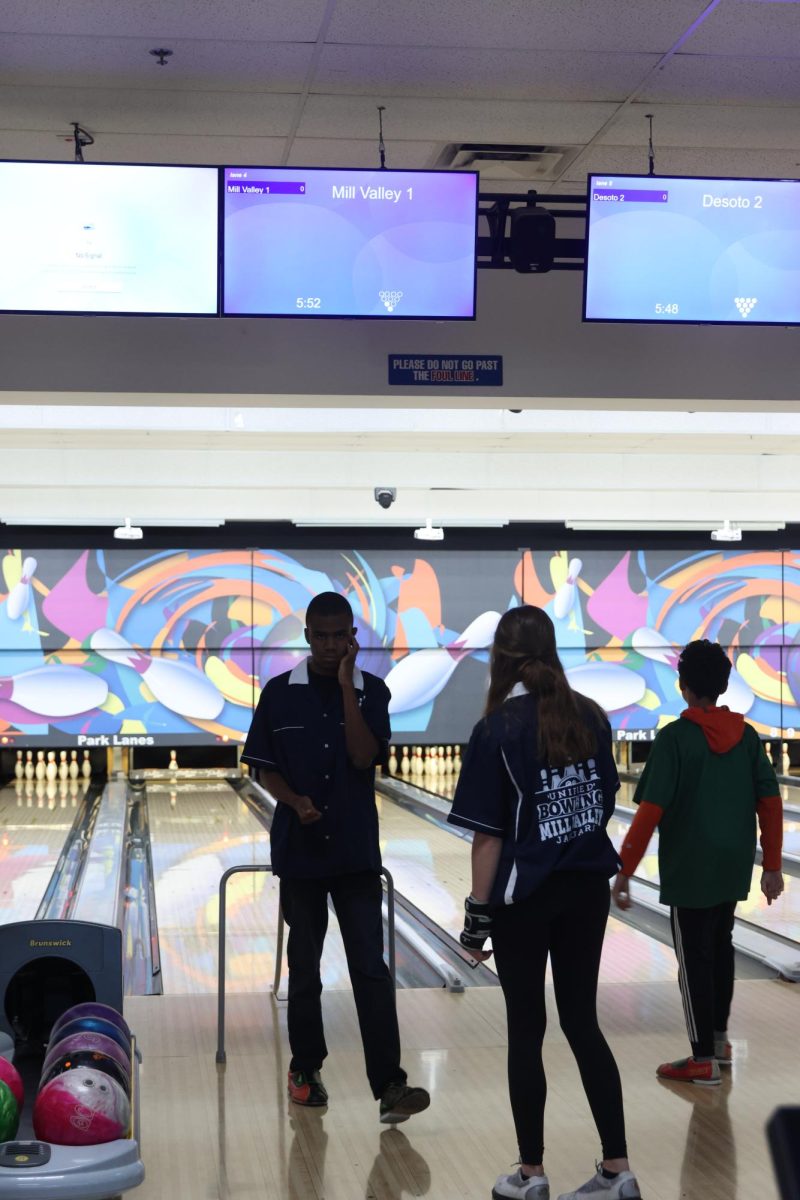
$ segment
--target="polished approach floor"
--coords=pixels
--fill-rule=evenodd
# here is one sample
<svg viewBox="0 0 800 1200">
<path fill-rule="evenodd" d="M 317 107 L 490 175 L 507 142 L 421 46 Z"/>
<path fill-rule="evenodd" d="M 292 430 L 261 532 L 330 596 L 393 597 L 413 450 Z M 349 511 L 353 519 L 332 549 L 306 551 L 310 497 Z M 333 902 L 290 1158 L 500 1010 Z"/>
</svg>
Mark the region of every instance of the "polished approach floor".
<svg viewBox="0 0 800 1200">
<path fill-rule="evenodd" d="M 323 1000 L 330 1054 L 323 1073 L 332 1098 L 327 1111 L 304 1110 L 290 1104 L 285 1095 L 286 1058 L 285 1009 L 265 994 L 238 994 L 230 999 L 226 1067 L 215 1065 L 216 1009 L 214 996 L 198 994 L 129 999 L 125 1011 L 139 1038 L 144 1057 L 142 1076 L 143 1152 L 148 1174 L 138 1200 L 287 1200 L 391 1200 L 426 1196 L 433 1200 L 488 1200 L 496 1173 L 507 1170 L 517 1156 L 505 1084 L 505 1020 L 500 989 L 483 987 L 458 996 L 439 989 L 398 993 L 405 1065 L 411 1078 L 432 1090 L 432 1108 L 393 1130 L 382 1127 L 367 1086 L 351 995 L 347 991 L 329 990 Z M 732 1032 L 736 1063 L 719 1089 L 660 1083 L 653 1074 L 656 1063 L 685 1052 L 682 1009 L 674 982 L 601 985 L 600 1017 L 620 1064 L 625 1092 L 631 1158 L 647 1200 L 775 1200 L 776 1194 L 764 1133 L 765 1121 L 778 1103 L 798 1101 L 797 1056 L 786 1052 L 787 1038 L 800 1027 L 800 990 L 784 982 L 752 981 L 738 984 Z M 546 1163 L 554 1195 L 589 1178 L 599 1148 L 573 1060 L 553 1014 L 545 1054 L 549 1080 Z"/>
</svg>

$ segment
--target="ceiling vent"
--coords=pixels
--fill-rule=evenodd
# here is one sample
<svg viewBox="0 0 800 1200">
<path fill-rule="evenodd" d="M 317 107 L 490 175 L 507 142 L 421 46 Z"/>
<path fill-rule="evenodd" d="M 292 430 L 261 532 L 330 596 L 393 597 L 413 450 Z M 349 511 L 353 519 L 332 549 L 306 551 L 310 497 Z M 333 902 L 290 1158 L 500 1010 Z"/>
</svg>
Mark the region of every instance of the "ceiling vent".
<svg viewBox="0 0 800 1200">
<path fill-rule="evenodd" d="M 433 166 L 455 170 L 479 170 L 483 180 L 511 180 L 518 179 L 523 182 L 552 181 L 559 177 L 581 151 L 581 146 L 534 145 L 498 143 L 449 143 L 442 148 Z"/>
</svg>

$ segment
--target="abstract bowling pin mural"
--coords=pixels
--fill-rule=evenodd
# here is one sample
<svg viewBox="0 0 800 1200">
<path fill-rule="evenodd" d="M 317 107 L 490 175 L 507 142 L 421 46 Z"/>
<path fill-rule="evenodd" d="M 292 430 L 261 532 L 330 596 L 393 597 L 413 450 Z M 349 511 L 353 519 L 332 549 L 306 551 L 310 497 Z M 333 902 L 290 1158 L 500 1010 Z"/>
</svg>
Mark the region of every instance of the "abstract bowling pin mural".
<svg viewBox="0 0 800 1200">
<path fill-rule="evenodd" d="M 262 686 L 308 653 L 304 635 L 306 605 L 319 591 L 334 590 L 347 596 L 354 610 L 363 666 L 385 679 L 392 693 L 391 712 L 395 739 L 402 743 L 462 743 L 483 708 L 491 641 L 502 611 L 524 602 L 542 605 L 553 619 L 562 660 L 572 685 L 604 706 L 615 729 L 649 736 L 684 708 L 676 681 L 679 647 L 696 636 L 720 641 L 735 664 L 724 702 L 745 714 L 767 738 L 791 737 L 800 720 L 800 552 L 732 550 L 686 554 L 678 551 L 432 551 L 423 557 L 386 551 L 173 550 L 149 554 L 133 549 L 68 551 L 29 547 L 0 552 L 0 743 L 11 748 L 32 745 L 177 744 L 243 741 Z"/>
</svg>

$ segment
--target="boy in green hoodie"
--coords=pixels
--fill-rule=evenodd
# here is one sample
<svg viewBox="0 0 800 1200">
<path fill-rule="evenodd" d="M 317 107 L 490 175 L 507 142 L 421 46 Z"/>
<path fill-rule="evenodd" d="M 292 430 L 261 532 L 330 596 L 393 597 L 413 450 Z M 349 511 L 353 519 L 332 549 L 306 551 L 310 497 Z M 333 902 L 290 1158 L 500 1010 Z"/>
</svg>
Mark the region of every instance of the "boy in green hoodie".
<svg viewBox="0 0 800 1200">
<path fill-rule="evenodd" d="M 679 983 L 693 1056 L 657 1067 L 660 1078 L 714 1086 L 721 1082 L 720 1065 L 730 1065 L 733 1056 L 726 1029 L 734 987 L 734 952 L 732 938 L 735 905 L 749 894 L 756 846 L 756 819 L 760 827 L 763 862 L 761 889 L 769 904 L 782 893 L 782 805 L 777 780 L 756 731 L 738 714 L 716 706 L 717 698 L 727 689 L 731 664 L 721 647 L 706 640 L 688 643 L 678 659 L 679 688 L 688 706 L 678 719 L 658 732 L 633 798 L 639 808 L 620 853 L 622 868 L 612 890 L 617 905 L 624 910 L 630 906 L 629 882 L 657 825 L 659 829 L 660 900 L 670 907 L 671 926 L 679 967 Z"/>
</svg>

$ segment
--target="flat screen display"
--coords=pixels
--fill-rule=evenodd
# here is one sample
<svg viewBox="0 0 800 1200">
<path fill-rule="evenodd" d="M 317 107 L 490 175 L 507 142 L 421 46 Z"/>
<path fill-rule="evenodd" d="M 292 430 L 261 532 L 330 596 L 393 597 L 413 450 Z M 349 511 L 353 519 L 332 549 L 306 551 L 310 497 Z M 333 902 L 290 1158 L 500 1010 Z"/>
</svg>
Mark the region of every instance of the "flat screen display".
<svg viewBox="0 0 800 1200">
<path fill-rule="evenodd" d="M 0 310 L 53 313 L 215 315 L 218 310 L 218 168 L 206 167 L 0 161 Z"/>
<path fill-rule="evenodd" d="M 475 316 L 477 173 L 414 172 L 234 167 L 224 169 L 223 311 L 225 315 L 471 319 Z"/>
<path fill-rule="evenodd" d="M 800 323 L 800 181 L 593 175 L 589 176 L 584 311 L 585 321 L 683 322 L 787 325 Z"/>
</svg>

